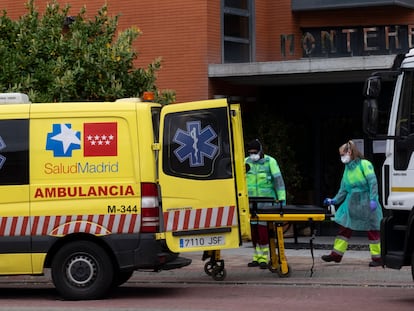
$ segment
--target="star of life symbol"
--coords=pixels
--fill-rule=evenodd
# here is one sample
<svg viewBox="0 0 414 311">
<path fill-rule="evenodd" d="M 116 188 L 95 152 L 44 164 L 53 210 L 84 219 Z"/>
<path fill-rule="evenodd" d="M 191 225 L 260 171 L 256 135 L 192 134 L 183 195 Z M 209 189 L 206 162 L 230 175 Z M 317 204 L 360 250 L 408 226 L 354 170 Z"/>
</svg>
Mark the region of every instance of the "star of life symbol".
<svg viewBox="0 0 414 311">
<path fill-rule="evenodd" d="M 186 124 L 187 131 L 180 129 L 177 130 L 173 139 L 174 142 L 180 144 L 180 147 L 173 151 L 177 158 L 181 163 L 188 159 L 189 159 L 190 167 L 195 167 L 204 166 L 204 158 L 206 157 L 212 160 L 218 151 L 218 147 L 210 142 L 218 136 L 210 125 L 201 129 L 201 121 L 191 121 Z"/>
<path fill-rule="evenodd" d="M 53 131 L 47 134 L 46 150 L 52 150 L 55 157 L 72 157 L 72 151 L 81 148 L 80 131 L 76 131 L 71 128 L 71 124 L 53 124 Z"/>
<path fill-rule="evenodd" d="M 6 157 L 0 154 L 0 170 L 6 161 Z M 1 136 L 0 137 L 0 151 L 6 148 L 6 144 L 4 142 Z"/>
</svg>

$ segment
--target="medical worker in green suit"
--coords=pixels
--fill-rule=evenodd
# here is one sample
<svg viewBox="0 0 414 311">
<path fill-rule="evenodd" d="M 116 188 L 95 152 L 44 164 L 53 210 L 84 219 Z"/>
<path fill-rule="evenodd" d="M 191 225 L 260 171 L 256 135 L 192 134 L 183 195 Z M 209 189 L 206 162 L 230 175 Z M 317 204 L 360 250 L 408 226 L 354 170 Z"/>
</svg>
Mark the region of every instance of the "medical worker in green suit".
<svg viewBox="0 0 414 311">
<path fill-rule="evenodd" d="M 249 197 L 270 197 L 281 202 L 284 205 L 286 201 L 286 194 L 284 181 L 278 164 L 275 158 L 268 155 L 264 154 L 262 145 L 258 139 L 248 142 L 247 149 L 249 155 L 245 158 L 248 193 Z M 251 228 L 252 242 L 254 250 L 252 261 L 248 263 L 248 267 L 259 267 L 267 270 L 269 258 L 269 242 L 268 231 L 266 222 L 262 222 L 252 219 L 251 222 Z M 264 204 L 274 205 L 276 203 L 258 203 L 258 207 Z"/>
<path fill-rule="evenodd" d="M 378 199 L 378 183 L 372 163 L 366 160 L 353 141 L 351 140 L 339 147 L 339 153 L 342 161 L 345 165 L 345 167 L 338 193 L 332 199 L 327 197 L 324 201 L 325 205 L 332 205 L 340 204 L 333 219 L 339 226 L 339 230 L 334 242 L 333 248 L 330 254 L 321 256 L 323 261 L 330 262 L 340 262 L 348 247 L 348 243 L 354 230 L 359 231 L 367 231 L 371 258 L 370 267 L 382 266 L 380 242 L 380 223 L 383 216 L 382 209 Z"/>
</svg>

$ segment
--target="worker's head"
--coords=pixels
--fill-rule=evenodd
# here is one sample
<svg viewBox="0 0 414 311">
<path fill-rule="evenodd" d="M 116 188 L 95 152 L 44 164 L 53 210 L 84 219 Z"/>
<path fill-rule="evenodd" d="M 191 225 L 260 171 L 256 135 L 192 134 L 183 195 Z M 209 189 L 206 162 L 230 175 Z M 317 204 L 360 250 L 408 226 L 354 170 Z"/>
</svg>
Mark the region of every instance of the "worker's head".
<svg viewBox="0 0 414 311">
<path fill-rule="evenodd" d="M 255 140 L 250 141 L 247 146 L 247 151 L 251 160 L 254 161 L 258 161 L 263 155 L 262 145 L 258 139 L 253 139 Z"/>
<path fill-rule="evenodd" d="M 357 158 L 364 158 L 363 154 L 359 151 L 355 143 L 351 140 L 348 141 L 348 142 L 344 144 L 339 147 L 339 152 L 341 159 L 341 161 L 345 164 L 346 164 L 353 160 Z"/>
</svg>

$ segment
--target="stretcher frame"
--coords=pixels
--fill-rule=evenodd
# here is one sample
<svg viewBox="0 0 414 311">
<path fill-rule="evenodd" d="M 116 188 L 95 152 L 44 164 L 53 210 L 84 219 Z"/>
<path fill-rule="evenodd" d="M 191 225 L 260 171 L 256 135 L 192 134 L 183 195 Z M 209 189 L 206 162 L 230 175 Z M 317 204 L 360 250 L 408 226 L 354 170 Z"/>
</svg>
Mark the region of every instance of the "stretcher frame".
<svg viewBox="0 0 414 311">
<path fill-rule="evenodd" d="M 249 197 L 250 207 L 250 221 L 267 222 L 269 241 L 269 251 L 270 259 L 268 264 L 268 268 L 271 272 L 276 273 L 281 277 L 286 277 L 290 276 L 291 270 L 285 252 L 285 247 L 283 227 L 284 223 L 309 223 L 311 230 L 311 234 L 310 247 L 313 260 L 313 247 L 312 242 L 315 232 L 314 228 L 315 222 L 322 222 L 332 218 L 329 209 L 311 205 L 290 205 L 282 206 L 281 202 L 277 202 L 273 198 L 259 197 Z M 218 281 L 222 280 L 226 277 L 226 273 L 224 261 L 220 256 L 220 250 L 214 250 L 210 251 L 204 251 L 202 261 L 209 259 L 204 268 L 206 274 L 212 276 L 213 279 Z M 260 203 L 267 203 L 263 207 Z M 313 272 L 313 264 L 310 272 Z"/>
</svg>

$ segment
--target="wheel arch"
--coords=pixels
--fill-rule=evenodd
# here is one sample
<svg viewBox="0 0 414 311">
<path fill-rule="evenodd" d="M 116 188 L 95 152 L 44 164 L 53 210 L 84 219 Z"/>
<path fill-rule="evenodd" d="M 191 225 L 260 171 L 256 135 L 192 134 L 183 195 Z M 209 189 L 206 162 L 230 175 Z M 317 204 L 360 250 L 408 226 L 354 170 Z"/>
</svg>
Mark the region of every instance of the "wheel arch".
<svg viewBox="0 0 414 311">
<path fill-rule="evenodd" d="M 65 245 L 72 242 L 76 242 L 84 240 L 85 241 L 89 241 L 94 243 L 103 248 L 110 258 L 115 270 L 118 269 L 119 265 L 113 250 L 103 239 L 97 236 L 91 234 L 83 233 L 73 233 L 60 238 L 56 240 L 56 241 L 51 247 L 47 253 L 45 260 L 45 268 L 50 268 L 57 252 Z"/>
</svg>

